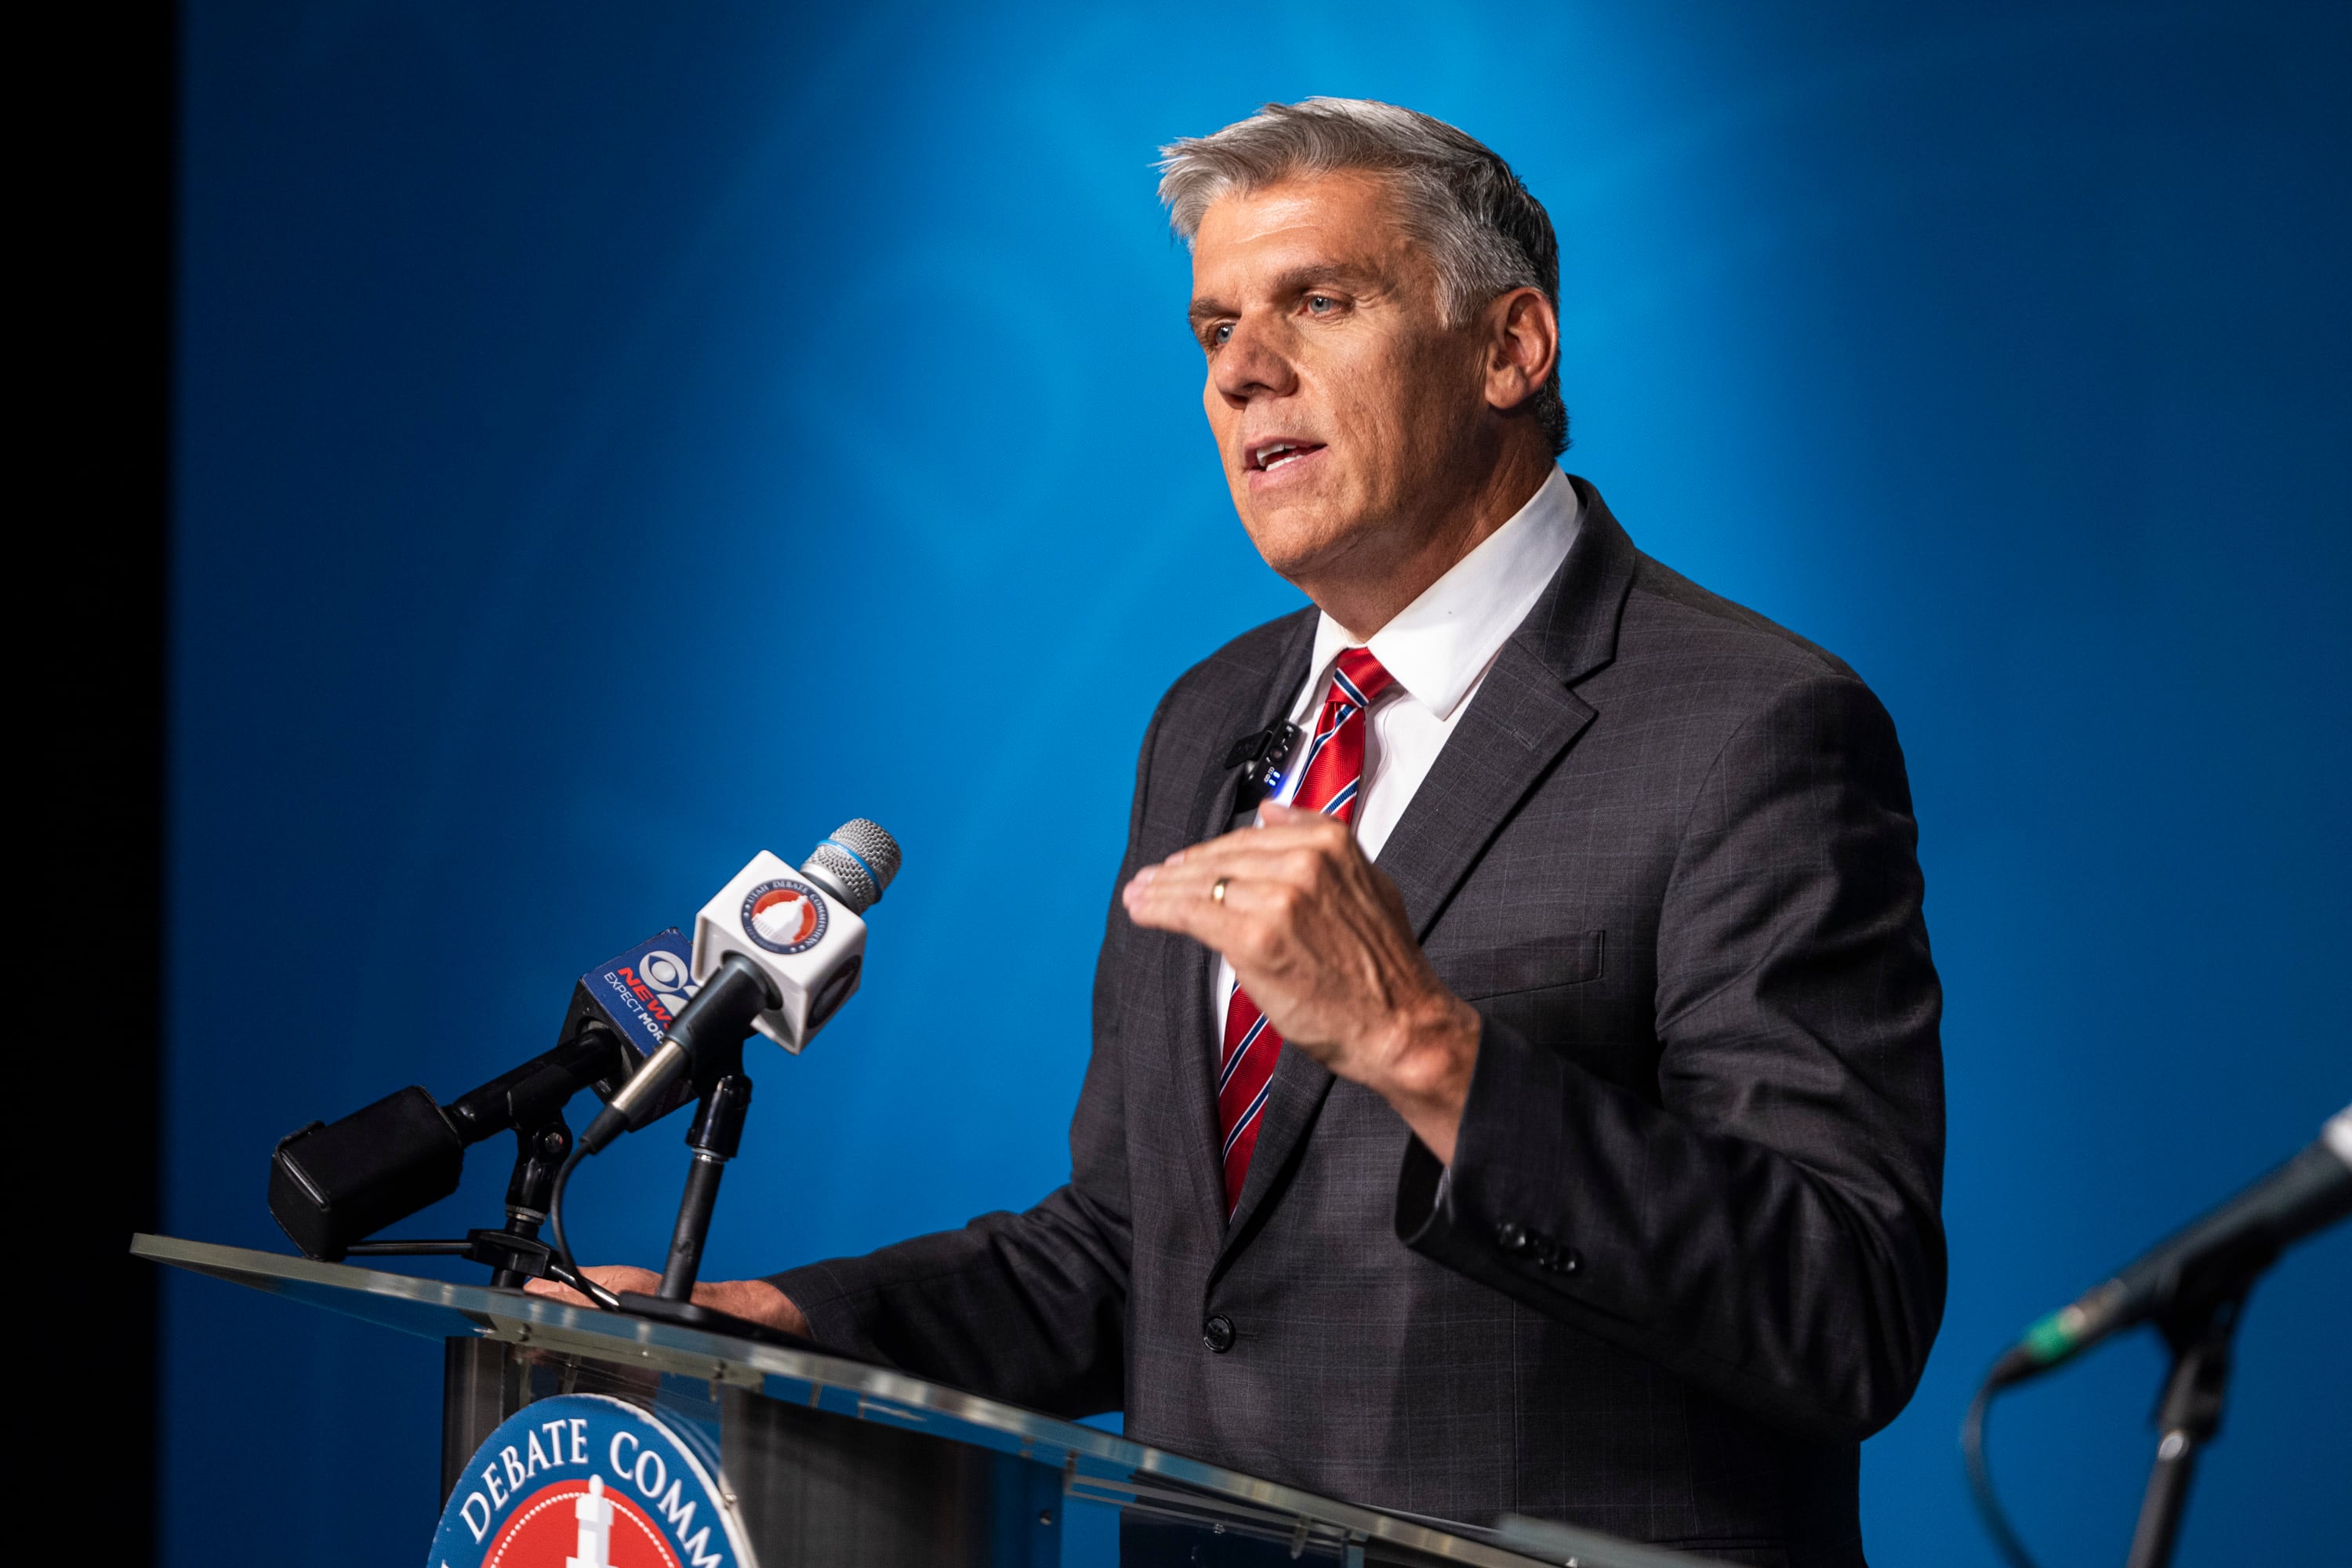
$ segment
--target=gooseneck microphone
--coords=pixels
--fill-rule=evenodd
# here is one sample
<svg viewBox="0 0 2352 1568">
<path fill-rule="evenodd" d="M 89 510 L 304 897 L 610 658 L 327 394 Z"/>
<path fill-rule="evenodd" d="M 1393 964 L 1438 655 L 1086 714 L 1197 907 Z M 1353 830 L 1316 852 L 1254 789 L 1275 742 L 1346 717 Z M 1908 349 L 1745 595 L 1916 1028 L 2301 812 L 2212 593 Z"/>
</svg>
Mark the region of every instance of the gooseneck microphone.
<svg viewBox="0 0 2352 1568">
<path fill-rule="evenodd" d="M 2232 1362 L 2231 1342 L 2247 1294 L 2263 1272 L 2291 1246 L 2352 1215 L 2352 1106 L 2326 1122 L 2321 1137 L 2271 1173 L 2123 1268 L 2098 1287 L 2036 1322 L 1998 1359 L 1973 1397 L 1962 1425 L 1960 1445 L 1971 1496 L 1999 1552 L 2014 1568 L 2036 1567 L 2000 1504 L 1987 1458 L 1987 1428 L 1991 1400 L 2005 1388 L 2048 1372 L 2125 1329 L 2145 1322 L 2158 1326 L 2171 1352 L 2171 1364 L 2156 1415 L 2160 1436 L 2127 1561 L 2127 1568 L 2167 1568 L 2197 1461 L 2220 1427 Z"/>
<path fill-rule="evenodd" d="M 2288 1247 L 2352 1215 L 2352 1106 L 2326 1123 L 2321 1136 L 2279 1167 L 2148 1251 L 2074 1301 L 2036 1321 L 1996 1363 L 1990 1378 L 1997 1385 L 2016 1383 L 2053 1368 L 2118 1331 L 2163 1316 L 2181 1306 L 2196 1307 L 2203 1297 L 2237 1291 Z"/>
</svg>

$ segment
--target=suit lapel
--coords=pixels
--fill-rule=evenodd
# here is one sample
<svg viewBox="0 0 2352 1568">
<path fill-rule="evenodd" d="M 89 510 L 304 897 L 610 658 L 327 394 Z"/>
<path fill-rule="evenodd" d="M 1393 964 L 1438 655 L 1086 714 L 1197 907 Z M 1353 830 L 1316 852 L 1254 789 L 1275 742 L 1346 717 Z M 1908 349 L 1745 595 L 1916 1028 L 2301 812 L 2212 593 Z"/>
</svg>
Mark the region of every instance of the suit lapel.
<svg viewBox="0 0 2352 1568">
<path fill-rule="evenodd" d="M 1583 504 L 1578 540 L 1546 593 L 1503 649 L 1385 845 L 1378 863 L 1400 888 L 1417 939 L 1425 940 L 1439 913 L 1503 825 L 1595 714 L 1569 687 L 1613 658 L 1618 624 L 1638 559 L 1632 543 L 1590 485 L 1570 477 Z M 1228 1253 L 1282 1173 L 1330 1091 L 1332 1074 L 1287 1043 L 1278 1057 L 1244 1186 L 1226 1235 Z M 1195 992 L 1206 992 L 1206 956 Z"/>
<path fill-rule="evenodd" d="M 1417 939 L 1425 941 L 1436 919 L 1492 839 L 1595 714 L 1570 686 L 1613 658 L 1618 625 L 1638 560 L 1631 542 L 1589 484 L 1573 480 L 1584 505 L 1577 542 L 1546 594 L 1505 647 L 1387 842 L 1378 862 L 1401 890 Z"/>
<path fill-rule="evenodd" d="M 1215 956 L 1202 944 L 1185 937 L 1169 936 L 1165 983 L 1173 1000 L 1175 1027 L 1170 1032 L 1172 1079 L 1180 1088 L 1189 1130 L 1183 1140 L 1197 1195 L 1217 1231 L 1224 1229 L 1225 1215 L 1215 1087 L 1219 1045 L 1210 994 Z M 1222 765 L 1228 744 L 1284 717 L 1306 673 L 1318 617 L 1309 610 L 1285 642 L 1269 682 L 1236 690 L 1228 727 L 1218 733 L 1191 807 L 1189 844 L 1202 842 L 1227 832 L 1236 806 L 1240 771 Z"/>
</svg>

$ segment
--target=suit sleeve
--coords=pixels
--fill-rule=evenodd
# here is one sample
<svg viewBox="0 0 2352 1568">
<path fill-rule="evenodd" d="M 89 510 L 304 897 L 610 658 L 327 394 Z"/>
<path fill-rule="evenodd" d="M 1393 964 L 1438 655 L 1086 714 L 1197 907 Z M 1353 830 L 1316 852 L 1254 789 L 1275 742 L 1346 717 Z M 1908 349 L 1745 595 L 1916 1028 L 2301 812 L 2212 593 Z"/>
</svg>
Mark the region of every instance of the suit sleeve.
<svg viewBox="0 0 2352 1568">
<path fill-rule="evenodd" d="M 1423 1255 L 1673 1370 L 1701 1388 L 1810 1438 L 1854 1441 L 1891 1421 L 1916 1388 L 1942 1313 L 1947 1266 L 1938 1212 L 1943 1131 L 1939 988 L 1927 942 L 1910 796 L 1891 720 L 1858 679 L 1824 673 L 1775 691 L 1731 733 L 1689 806 L 1664 895 L 1657 941 L 1658 1098 L 1629 1093 L 1487 1016 L 1451 1171 L 1412 1142 L 1397 1201 L 1399 1236 Z"/>
<path fill-rule="evenodd" d="M 960 1229 L 918 1237 L 867 1255 L 812 1264 L 770 1277 L 806 1316 L 818 1342 L 853 1356 L 889 1364 L 921 1377 L 1068 1417 L 1119 1409 L 1123 1404 L 1124 1330 L 1130 1258 L 1130 1227 L 1120 1050 L 1113 1035 L 1129 931 L 1115 897 L 1095 980 L 1093 1050 L 1070 1131 L 1072 1181 L 1024 1213 L 982 1215 Z M 1119 885 L 1134 872 L 1158 715 L 1144 740 Z"/>
</svg>

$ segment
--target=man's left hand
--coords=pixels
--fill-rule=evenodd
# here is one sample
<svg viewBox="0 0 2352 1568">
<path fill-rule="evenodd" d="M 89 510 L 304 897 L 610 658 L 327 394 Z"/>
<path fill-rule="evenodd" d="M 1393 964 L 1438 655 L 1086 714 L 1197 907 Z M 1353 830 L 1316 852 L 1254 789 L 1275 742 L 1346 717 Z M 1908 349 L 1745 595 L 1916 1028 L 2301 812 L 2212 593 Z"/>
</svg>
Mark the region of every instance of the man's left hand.
<svg viewBox="0 0 2352 1568">
<path fill-rule="evenodd" d="M 753 1279 L 697 1283 L 691 1294 L 692 1302 L 751 1321 L 765 1324 L 803 1338 L 811 1337 L 810 1327 L 798 1307 L 770 1281 Z M 662 1276 L 636 1266 L 585 1266 L 580 1272 L 615 1294 L 631 1293 L 656 1295 Z M 526 1279 L 523 1290 L 583 1307 L 593 1305 L 586 1297 L 554 1280 L 541 1278 Z"/>
<path fill-rule="evenodd" d="M 1441 1162 L 1451 1163 L 1481 1029 L 1477 1013 L 1440 983 L 1411 931 L 1401 893 L 1363 854 L 1349 826 L 1318 813 L 1270 805 L 1262 810 L 1263 824 L 1190 847 L 1137 873 L 1121 896 L 1136 924 L 1190 935 L 1224 956 L 1273 1028 L 1336 1074 L 1381 1092 Z"/>
</svg>

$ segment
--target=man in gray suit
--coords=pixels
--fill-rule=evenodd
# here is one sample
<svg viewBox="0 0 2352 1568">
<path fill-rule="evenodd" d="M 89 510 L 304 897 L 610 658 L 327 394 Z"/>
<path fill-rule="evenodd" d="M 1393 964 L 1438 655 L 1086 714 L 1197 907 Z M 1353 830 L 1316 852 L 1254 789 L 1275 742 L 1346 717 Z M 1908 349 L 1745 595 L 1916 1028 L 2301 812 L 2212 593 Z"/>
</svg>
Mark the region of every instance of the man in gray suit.
<svg viewBox="0 0 2352 1568">
<path fill-rule="evenodd" d="M 1333 1496 L 1460 1521 L 1532 1513 L 1759 1563 L 1858 1564 L 1857 1445 L 1902 1409 L 1921 1373 L 1942 1311 L 1940 993 L 1928 952 L 1905 765 L 1886 712 L 1838 658 L 1643 556 L 1590 485 L 1559 472 L 1556 241 L 1545 212 L 1497 156 L 1450 126 L 1384 104 L 1311 100 L 1169 148 L 1162 192 L 1194 257 L 1192 321 L 1208 365 L 1203 401 L 1243 521 L 1266 561 L 1314 603 L 1220 648 L 1170 689 L 1143 739 L 1126 856 L 1097 971 L 1093 1054 L 1071 1131 L 1072 1181 L 1025 1213 L 698 1294 L 707 1302 L 932 1378 L 1059 1414 L 1124 1409 L 1132 1437 Z"/>
</svg>

